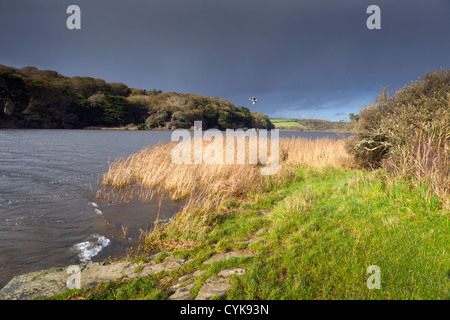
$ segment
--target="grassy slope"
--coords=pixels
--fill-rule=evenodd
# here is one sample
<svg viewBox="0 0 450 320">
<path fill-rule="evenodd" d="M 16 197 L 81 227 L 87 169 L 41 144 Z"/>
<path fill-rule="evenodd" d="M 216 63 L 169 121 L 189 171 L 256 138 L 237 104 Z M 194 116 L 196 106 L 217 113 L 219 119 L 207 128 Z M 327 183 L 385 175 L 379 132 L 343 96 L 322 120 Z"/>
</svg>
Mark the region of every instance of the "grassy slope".
<svg viewBox="0 0 450 320">
<path fill-rule="evenodd" d="M 283 128 L 289 128 L 291 127 L 301 129 L 299 128 L 304 128 L 304 126 L 296 122 L 277 122 L 273 124 L 276 126 L 274 127 L 278 129 Z"/>
<path fill-rule="evenodd" d="M 304 128 L 304 125 L 301 124 L 297 122 L 296 123 L 294 119 L 278 118 L 270 118 L 270 120 L 274 125 L 276 129 L 281 129 L 285 128 L 292 129 L 300 129 Z"/>
<path fill-rule="evenodd" d="M 335 122 L 323 120 L 313 119 L 302 119 L 280 118 L 270 118 L 270 121 L 274 124 L 277 129 L 295 130 L 316 131 L 350 131 L 351 127 L 350 123 L 342 122 Z"/>
<path fill-rule="evenodd" d="M 447 219 L 437 207 L 438 203 L 436 198 L 426 199 L 424 189 L 415 190 L 411 195 L 409 185 L 397 183 L 391 189 L 387 187 L 385 178 L 372 173 L 338 170 L 319 171 L 306 169 L 299 172 L 304 178 L 299 182 L 279 191 L 259 204 L 273 209 L 267 218 L 267 232 L 263 241 L 254 245 L 261 255 L 253 261 L 251 271 L 237 281 L 228 298 L 257 299 L 443 299 L 447 293 L 448 245 L 445 240 L 449 232 Z M 371 265 L 380 266 L 382 275 L 381 290 L 368 290 L 366 268 Z M 281 201 L 276 200 L 276 193 L 283 197 Z"/>
<path fill-rule="evenodd" d="M 295 119 L 295 121 L 303 125 L 310 130 L 314 130 L 318 131 L 323 130 L 346 130 L 348 127 L 349 123 L 343 122 L 336 122 L 317 119 Z"/>
<path fill-rule="evenodd" d="M 192 291 L 195 297 L 205 279 L 225 268 L 239 266 L 249 270 L 247 274 L 233 280 L 233 286 L 228 294 L 227 299 L 442 299 L 448 297 L 448 236 L 449 232 L 448 215 L 440 206 L 438 199 L 428 195 L 425 186 L 414 187 L 410 182 L 388 180 L 381 171 L 369 172 L 335 169 L 299 169 L 297 179 L 293 182 L 265 193 L 257 193 L 246 199 L 231 201 L 222 209 L 223 214 L 216 216 L 215 227 L 202 238 L 201 244 L 190 249 L 175 251 L 174 255 L 189 259 L 189 263 L 181 269 L 168 275 L 174 279 L 197 268 L 206 269 L 206 274 L 201 277 Z M 103 299 L 124 298 L 165 299 L 172 281 L 160 281 L 168 274 L 162 274 L 156 277 L 125 281 L 79 292 L 84 298 Z M 207 266 L 202 264 L 212 253 L 245 248 L 253 250 L 256 255 L 252 258 L 232 259 Z M 365 272 L 369 265 L 378 265 L 381 270 L 381 290 L 369 290 L 365 284 L 370 275 Z"/>
</svg>

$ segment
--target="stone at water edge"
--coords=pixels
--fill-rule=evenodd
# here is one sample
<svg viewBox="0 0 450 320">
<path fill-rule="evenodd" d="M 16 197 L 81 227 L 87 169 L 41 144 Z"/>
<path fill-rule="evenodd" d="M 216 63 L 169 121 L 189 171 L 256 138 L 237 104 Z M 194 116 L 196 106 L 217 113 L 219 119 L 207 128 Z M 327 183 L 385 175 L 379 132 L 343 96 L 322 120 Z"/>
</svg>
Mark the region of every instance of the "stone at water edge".
<svg viewBox="0 0 450 320">
<path fill-rule="evenodd" d="M 209 300 L 216 296 L 224 296 L 229 289 L 231 289 L 231 283 L 230 278 L 234 275 L 241 275 L 247 272 L 247 269 L 237 268 L 235 269 L 227 269 L 223 270 L 216 275 L 209 278 L 202 287 L 199 292 L 195 300 Z"/>
</svg>

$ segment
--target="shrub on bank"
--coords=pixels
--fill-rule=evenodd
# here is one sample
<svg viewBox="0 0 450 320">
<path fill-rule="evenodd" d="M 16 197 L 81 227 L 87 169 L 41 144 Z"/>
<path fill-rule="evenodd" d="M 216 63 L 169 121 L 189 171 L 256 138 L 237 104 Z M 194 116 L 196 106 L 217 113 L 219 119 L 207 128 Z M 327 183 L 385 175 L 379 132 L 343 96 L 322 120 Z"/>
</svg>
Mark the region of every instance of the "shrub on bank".
<svg viewBox="0 0 450 320">
<path fill-rule="evenodd" d="M 441 69 L 424 75 L 421 79 L 403 87 L 394 93 L 387 88 L 383 88 L 375 103 L 361 110 L 359 121 L 356 126 L 356 135 L 350 139 L 347 145 L 348 149 L 353 156 L 358 166 L 365 168 L 372 168 L 383 167 L 389 172 L 410 177 L 415 177 L 422 181 L 426 181 L 431 184 L 435 192 L 442 196 L 448 195 L 450 188 L 449 176 L 450 172 L 450 165 L 449 161 L 450 153 L 449 145 L 450 137 L 450 69 Z"/>
</svg>

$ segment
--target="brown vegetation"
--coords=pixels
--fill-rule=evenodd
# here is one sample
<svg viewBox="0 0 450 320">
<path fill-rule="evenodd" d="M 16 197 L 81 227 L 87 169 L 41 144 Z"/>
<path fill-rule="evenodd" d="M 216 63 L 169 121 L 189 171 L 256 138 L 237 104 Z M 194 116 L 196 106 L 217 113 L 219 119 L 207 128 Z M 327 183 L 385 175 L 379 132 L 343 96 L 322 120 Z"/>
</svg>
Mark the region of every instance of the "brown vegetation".
<svg viewBox="0 0 450 320">
<path fill-rule="evenodd" d="M 137 153 L 132 155 L 125 159 L 118 159 L 111 164 L 108 171 L 102 176 L 102 184 L 105 188 L 104 192 L 109 187 L 115 188 L 115 192 L 120 189 L 128 193 L 130 187 L 138 187 L 142 192 L 142 187 L 147 189 L 164 191 L 173 199 L 179 199 L 198 191 L 203 190 L 210 194 L 227 195 L 242 195 L 259 185 L 269 181 L 273 183 L 289 176 L 288 172 L 298 167 L 341 167 L 350 165 L 349 157 L 343 147 L 343 140 L 321 139 L 314 140 L 302 138 L 291 139 L 285 138 L 279 140 L 279 170 L 274 176 L 266 177 L 260 175 L 261 164 L 248 164 L 248 155 L 245 164 L 209 164 L 205 163 L 197 164 L 175 164 L 171 158 L 171 152 L 176 143 L 162 144 L 146 148 Z M 248 139 L 245 146 L 246 155 L 249 151 Z M 210 144 L 203 141 L 203 150 Z M 119 199 L 110 197 L 109 200 L 118 201 Z M 192 163 L 194 158 L 194 152 L 192 152 Z M 225 158 L 226 150 L 224 150 L 224 162 Z M 237 140 L 234 147 L 237 148 Z M 146 194 L 151 196 L 151 192 Z"/>
<path fill-rule="evenodd" d="M 348 149 L 355 157 L 355 161 L 361 168 L 373 168 L 382 167 L 395 175 L 417 178 L 419 182 L 427 182 L 438 195 L 444 198 L 450 194 L 450 150 L 449 146 L 450 138 L 450 70 L 445 69 L 425 74 L 421 80 L 412 83 L 393 93 L 384 88 L 374 104 L 367 107 L 361 111 L 359 121 L 356 126 L 357 135 L 349 140 Z"/>
</svg>

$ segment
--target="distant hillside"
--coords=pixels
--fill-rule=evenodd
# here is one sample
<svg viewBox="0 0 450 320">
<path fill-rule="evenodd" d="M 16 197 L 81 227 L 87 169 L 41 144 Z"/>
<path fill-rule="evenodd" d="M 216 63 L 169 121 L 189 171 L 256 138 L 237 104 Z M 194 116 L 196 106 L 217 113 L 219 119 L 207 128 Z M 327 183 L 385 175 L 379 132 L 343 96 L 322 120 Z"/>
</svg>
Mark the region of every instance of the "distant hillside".
<svg viewBox="0 0 450 320">
<path fill-rule="evenodd" d="M 270 121 L 274 124 L 275 128 L 282 130 L 288 130 L 311 131 L 350 131 L 350 123 L 341 121 L 342 122 L 335 122 L 323 120 L 315 119 L 303 119 L 281 118 L 270 118 Z"/>
<path fill-rule="evenodd" d="M 34 67 L 25 67 L 21 69 L 0 65 L 0 127 L 19 128 L 74 128 L 97 127 L 136 127 L 140 129 L 164 129 L 191 128 L 194 121 L 201 120 L 205 129 L 212 128 L 224 129 L 249 128 L 265 128 L 270 129 L 274 127 L 267 116 L 250 110 L 244 107 L 237 107 L 229 101 L 222 99 L 194 94 L 186 94 L 153 90 L 145 90 L 130 88 L 122 83 L 108 83 L 103 80 L 89 77 L 66 77 L 54 71 L 48 70 L 39 70 Z"/>
</svg>

